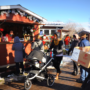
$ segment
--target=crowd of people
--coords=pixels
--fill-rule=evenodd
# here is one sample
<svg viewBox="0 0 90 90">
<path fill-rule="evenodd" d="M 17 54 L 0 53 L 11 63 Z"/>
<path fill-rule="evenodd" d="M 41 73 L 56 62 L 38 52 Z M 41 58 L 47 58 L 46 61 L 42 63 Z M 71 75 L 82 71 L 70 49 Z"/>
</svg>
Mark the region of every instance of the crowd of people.
<svg viewBox="0 0 90 90">
<path fill-rule="evenodd" d="M 72 50 L 73 53 L 74 47 L 78 47 L 76 46 L 81 47 L 83 47 L 90 46 L 90 42 L 85 38 L 87 37 L 85 33 L 82 33 L 80 36 L 80 38 L 78 34 L 74 34 L 73 36 L 73 40 L 71 44 L 67 53 L 69 56 L 69 54 Z M 84 89 L 86 84 L 87 84 L 87 82 L 90 77 L 90 72 L 89 74 L 90 70 L 90 69 L 83 67 L 85 66 L 80 65 L 80 78 L 75 81 L 79 83 L 83 83 L 82 86 L 83 90 Z M 79 74 L 78 67 L 78 63 L 77 63 L 73 61 L 73 66 L 74 68 L 72 74 L 74 75 L 78 75 Z M 68 44 L 70 42 L 70 38 L 67 38 L 68 35 L 67 35 L 65 40 L 64 41 L 66 42 L 67 39 Z M 65 43 L 66 45 L 67 46 L 67 44 Z M 66 48 L 67 48 L 67 47 L 66 47 Z"/>
<path fill-rule="evenodd" d="M 63 58 L 63 47 L 65 43 L 65 48 L 68 49 L 67 55 L 68 54 L 69 56 L 70 52 L 73 52 L 74 48 L 74 47 L 78 46 L 81 47 L 90 46 L 90 45 L 89 41 L 86 39 L 86 35 L 87 34 L 83 33 L 79 36 L 78 34 L 74 34 L 72 39 L 71 39 L 68 34 L 64 40 L 64 42 L 61 40 L 59 40 L 58 33 L 55 33 L 54 35 L 54 39 L 52 41 L 48 50 L 49 52 L 53 47 L 54 59 L 53 64 L 56 70 L 56 75 L 55 79 L 58 80 L 58 78 L 61 73 L 60 65 Z M 24 72 L 23 59 L 23 51 L 25 48 L 21 42 L 20 43 L 19 38 L 17 35 L 14 39 L 14 43 L 15 42 L 12 47 L 12 50 L 15 50 L 15 59 L 14 59 L 16 64 L 16 68 L 17 74 L 18 75 L 20 74 L 19 67 L 19 63 L 21 64 L 22 68 L 22 73 Z M 90 76 L 90 75 L 87 69 L 81 65 L 80 66 L 80 79 L 75 80 L 80 83 L 83 83 L 84 81 L 87 82 L 84 80 L 88 80 L 86 78 Z M 39 50 L 43 52 L 44 52 L 44 48 L 43 45 L 42 40 L 39 40 L 39 36 L 37 34 L 36 39 L 37 40 L 32 43 L 32 50 Z M 78 65 L 77 63 L 73 61 L 73 68 L 74 66 L 72 74 L 74 75 L 78 75 L 79 73 L 78 69 Z"/>
</svg>

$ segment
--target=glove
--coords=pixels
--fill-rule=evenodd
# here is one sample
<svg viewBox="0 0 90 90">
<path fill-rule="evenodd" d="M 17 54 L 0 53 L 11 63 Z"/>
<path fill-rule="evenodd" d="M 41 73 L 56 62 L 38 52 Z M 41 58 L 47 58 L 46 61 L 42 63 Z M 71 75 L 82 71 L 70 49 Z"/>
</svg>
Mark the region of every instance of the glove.
<svg viewBox="0 0 90 90">
<path fill-rule="evenodd" d="M 58 52 L 54 49 L 53 52 L 55 54 Z"/>
</svg>

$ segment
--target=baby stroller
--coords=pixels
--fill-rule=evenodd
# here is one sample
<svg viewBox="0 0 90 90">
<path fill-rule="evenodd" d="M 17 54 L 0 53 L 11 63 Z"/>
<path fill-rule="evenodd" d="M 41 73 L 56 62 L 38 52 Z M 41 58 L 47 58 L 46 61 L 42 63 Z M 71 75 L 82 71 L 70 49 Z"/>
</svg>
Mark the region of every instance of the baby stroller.
<svg viewBox="0 0 90 90">
<path fill-rule="evenodd" d="M 28 90 L 31 88 L 32 84 L 32 80 L 37 79 L 38 80 L 42 80 L 40 81 L 45 80 L 47 81 L 47 85 L 50 86 L 52 86 L 54 83 L 54 76 L 50 74 L 48 74 L 47 69 L 47 65 L 48 67 L 53 59 L 53 56 L 51 59 L 48 55 L 47 57 L 47 52 L 46 54 L 41 52 L 42 51 L 33 50 L 33 52 L 31 52 L 29 56 L 28 55 L 26 59 L 30 62 L 30 65 L 32 65 L 32 70 L 30 70 L 26 78 L 24 85 L 25 89 Z"/>
</svg>

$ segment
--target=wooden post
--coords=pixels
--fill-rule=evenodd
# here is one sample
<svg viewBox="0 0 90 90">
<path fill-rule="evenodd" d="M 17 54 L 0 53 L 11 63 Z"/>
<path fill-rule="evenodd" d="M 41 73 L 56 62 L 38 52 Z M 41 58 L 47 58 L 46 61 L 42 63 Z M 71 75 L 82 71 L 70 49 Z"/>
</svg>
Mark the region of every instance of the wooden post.
<svg viewBox="0 0 90 90">
<path fill-rule="evenodd" d="M 89 43 L 90 41 L 90 32 L 89 34 Z"/>
<path fill-rule="evenodd" d="M 60 35 L 61 33 L 61 37 L 60 37 L 62 40 L 62 29 Z"/>
<path fill-rule="evenodd" d="M 60 34 L 60 41 L 62 38 L 62 30 L 58 30 L 58 31 Z"/>
</svg>

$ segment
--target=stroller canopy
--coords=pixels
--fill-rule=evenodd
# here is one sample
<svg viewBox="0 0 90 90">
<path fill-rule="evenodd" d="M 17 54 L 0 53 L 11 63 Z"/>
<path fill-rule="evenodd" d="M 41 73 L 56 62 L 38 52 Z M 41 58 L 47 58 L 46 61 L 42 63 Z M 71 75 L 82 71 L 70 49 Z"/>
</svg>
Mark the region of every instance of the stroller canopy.
<svg viewBox="0 0 90 90">
<path fill-rule="evenodd" d="M 26 59 L 30 60 L 34 60 L 35 58 L 42 62 L 43 54 L 43 52 L 39 50 L 33 50 L 27 57 Z"/>
</svg>

